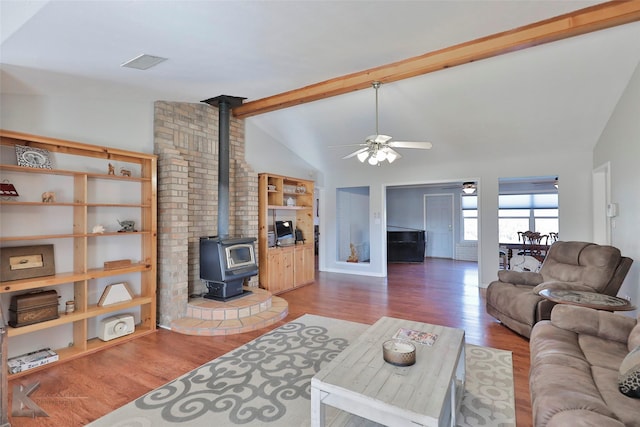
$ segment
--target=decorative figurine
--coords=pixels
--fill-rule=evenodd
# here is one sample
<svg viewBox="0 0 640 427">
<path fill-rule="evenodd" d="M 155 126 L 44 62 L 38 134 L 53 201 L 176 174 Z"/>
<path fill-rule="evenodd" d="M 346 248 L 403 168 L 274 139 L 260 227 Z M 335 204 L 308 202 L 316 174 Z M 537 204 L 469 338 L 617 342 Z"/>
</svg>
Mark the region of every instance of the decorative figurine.
<svg viewBox="0 0 640 427">
<path fill-rule="evenodd" d="M 122 169 L 121 167 L 120 172 L 122 176 L 126 176 L 130 177 L 131 175 L 131 171 L 123 168 Z"/>
<path fill-rule="evenodd" d="M 350 244 L 350 255 L 347 259 L 347 262 L 351 262 L 356 263 L 359 261 L 356 249 L 354 245 L 352 244 Z"/>
<path fill-rule="evenodd" d="M 92 230 L 92 233 L 97 234 L 103 234 L 105 231 L 105 227 L 100 224 L 96 225 L 95 225 Z"/>
<path fill-rule="evenodd" d="M 44 203 L 55 203 L 56 201 L 56 197 L 55 192 L 43 192 L 41 196 L 43 204 Z"/>
<path fill-rule="evenodd" d="M 118 232 L 135 232 L 135 221 L 130 220 L 126 220 L 122 221 L 118 220 L 118 222 L 122 228 L 121 230 L 118 230 Z"/>
<path fill-rule="evenodd" d="M 115 175 L 115 167 L 110 162 L 108 165 L 108 175 Z"/>
</svg>

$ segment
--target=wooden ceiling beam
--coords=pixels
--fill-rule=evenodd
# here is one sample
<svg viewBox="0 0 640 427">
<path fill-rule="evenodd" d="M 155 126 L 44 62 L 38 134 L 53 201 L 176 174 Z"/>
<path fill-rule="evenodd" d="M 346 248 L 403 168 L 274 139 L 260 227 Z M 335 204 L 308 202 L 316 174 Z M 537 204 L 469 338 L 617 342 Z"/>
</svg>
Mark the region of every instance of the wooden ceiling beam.
<svg viewBox="0 0 640 427">
<path fill-rule="evenodd" d="M 373 81 L 388 83 L 472 62 L 531 47 L 633 22 L 640 20 L 640 0 L 618 1 L 614 0 L 504 32 L 495 34 L 400 61 L 339 77 L 253 101 L 247 102 L 231 110 L 236 118 L 244 118 L 371 87 Z"/>
</svg>

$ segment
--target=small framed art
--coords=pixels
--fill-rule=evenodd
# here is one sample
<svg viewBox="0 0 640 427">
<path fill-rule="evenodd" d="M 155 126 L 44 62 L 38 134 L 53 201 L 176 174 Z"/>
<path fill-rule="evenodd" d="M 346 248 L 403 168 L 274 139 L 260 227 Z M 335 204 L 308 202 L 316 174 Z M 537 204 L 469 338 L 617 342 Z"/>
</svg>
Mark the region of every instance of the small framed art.
<svg viewBox="0 0 640 427">
<path fill-rule="evenodd" d="M 51 169 L 52 167 L 48 150 L 25 146 L 16 145 L 15 147 L 18 166 L 46 169 Z"/>
</svg>

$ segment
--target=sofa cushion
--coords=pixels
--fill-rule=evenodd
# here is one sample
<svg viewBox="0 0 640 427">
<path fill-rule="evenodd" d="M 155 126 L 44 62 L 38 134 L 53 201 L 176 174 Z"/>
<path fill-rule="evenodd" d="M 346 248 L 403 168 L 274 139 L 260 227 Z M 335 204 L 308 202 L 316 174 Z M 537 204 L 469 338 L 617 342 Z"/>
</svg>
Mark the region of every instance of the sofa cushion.
<svg viewBox="0 0 640 427">
<path fill-rule="evenodd" d="M 603 400 L 600 391 L 596 385 L 590 370 L 571 367 L 555 364 L 532 364 L 530 375 L 532 406 L 534 417 L 534 426 L 546 426 L 559 413 L 579 409 L 610 418 L 617 419 L 614 413 Z"/>
<path fill-rule="evenodd" d="M 640 346 L 639 346 L 633 350 L 625 357 L 620 365 L 618 381 L 619 389 L 622 393 L 629 397 L 640 398 Z"/>
<path fill-rule="evenodd" d="M 633 328 L 638 326 L 635 319 L 609 312 L 571 305 L 559 304 L 554 307 L 551 316 L 552 323 L 559 328 L 569 330 L 577 334 L 586 334 L 606 339 L 628 344 L 629 335 Z M 634 348 L 627 348 L 627 352 Z"/>
<path fill-rule="evenodd" d="M 546 425 L 546 427 L 565 427 L 569 426 L 574 427 L 626 427 L 623 423 L 619 421 L 603 415 L 584 409 L 577 409 L 573 409 L 557 413 L 550 419 Z"/>
<path fill-rule="evenodd" d="M 578 336 L 573 332 L 555 327 L 550 321 L 542 321 L 537 323 L 535 328 L 533 329 L 530 341 L 531 363 L 531 368 L 532 372 L 539 364 L 544 371 L 546 365 L 557 365 L 571 367 L 580 370 L 586 374 L 590 373 L 591 367 L 584 355 L 578 343 Z"/>
<path fill-rule="evenodd" d="M 580 348 L 589 364 L 595 367 L 600 367 L 609 369 L 617 372 L 623 360 L 628 353 L 626 343 L 624 343 L 586 334 L 579 334 L 578 339 Z"/>
<path fill-rule="evenodd" d="M 640 399 L 633 399 L 622 395 L 618 389 L 617 379 L 618 375 L 618 371 L 604 368 L 593 367 L 593 378 L 605 404 L 612 410 L 616 418 L 624 423 L 628 427 L 640 427 L 640 417 L 637 416 L 640 414 Z"/>
<path fill-rule="evenodd" d="M 531 292 L 531 286 L 523 285 L 516 285 L 511 283 L 493 282 L 486 295 L 487 300 L 487 304 L 497 309 L 502 313 L 513 319 L 532 327 L 535 322 L 535 311 L 537 303 L 544 298 Z"/>
</svg>

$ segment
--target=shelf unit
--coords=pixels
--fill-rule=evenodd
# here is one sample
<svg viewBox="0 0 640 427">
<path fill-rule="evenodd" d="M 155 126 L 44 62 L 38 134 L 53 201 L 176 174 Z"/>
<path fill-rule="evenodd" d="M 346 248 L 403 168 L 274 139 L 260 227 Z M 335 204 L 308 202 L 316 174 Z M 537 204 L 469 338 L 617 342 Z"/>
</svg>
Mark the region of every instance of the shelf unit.
<svg viewBox="0 0 640 427">
<path fill-rule="evenodd" d="M 313 207 L 314 182 L 307 180 L 266 173 L 261 173 L 259 177 L 259 230 L 258 235 L 259 257 L 259 276 L 260 286 L 274 294 L 281 293 L 302 285 L 314 282 L 315 276 Z M 269 247 L 268 240 L 268 232 L 274 230 L 275 219 L 282 220 L 292 220 L 296 229 L 302 232 L 304 242 L 299 242 L 294 245 Z"/>
<path fill-rule="evenodd" d="M 157 211 L 156 204 L 157 160 L 155 155 L 110 148 L 4 130 L 0 130 L 0 148 L 7 151 L 17 145 L 47 150 L 64 160 L 65 168 L 55 169 L 40 169 L 7 164 L 8 155 L 0 166 L 0 181 L 10 176 L 14 179 L 36 182 L 37 192 L 46 191 L 54 176 L 64 177 L 64 200 L 48 203 L 39 202 L 35 190 L 28 191 L 25 200 L 0 200 L 0 208 L 4 214 L 14 212 L 2 221 L 3 234 L 0 238 L 0 249 L 22 243 L 26 246 L 43 243 L 53 244 L 55 253 L 58 247 L 71 249 L 68 254 L 62 249 L 64 264 L 72 266 L 67 270 L 48 276 L 0 282 L 0 296 L 5 304 L 12 296 L 39 289 L 54 287 L 72 292 L 76 310 L 68 315 L 61 311 L 59 318 L 21 327 L 7 326 L 8 347 L 11 354 L 11 339 L 47 330 L 65 325 L 71 325 L 69 346 L 54 348 L 60 357 L 58 363 L 115 345 L 134 338 L 154 332 L 156 327 Z M 134 309 L 138 318 L 134 333 L 109 341 L 102 341 L 95 337 L 91 327 L 96 328 L 100 317 Z M 122 211 L 135 212 L 138 231 L 128 232 L 109 231 L 102 233 L 93 233 L 89 221 L 104 215 L 117 216 Z M 106 286 L 104 280 L 118 280 L 120 275 L 135 282 L 135 294 L 131 300 L 105 306 L 98 306 L 98 299 Z M 140 260 L 123 268 L 106 269 L 101 266 L 114 253 L 126 253 L 127 249 L 139 253 Z M 13 224 L 23 211 L 40 221 L 34 232 L 21 233 L 25 225 Z M 137 172 L 131 176 L 108 174 L 109 163 L 123 164 Z M 103 195 L 97 190 L 102 185 L 115 186 L 109 197 L 123 200 L 100 200 Z M 46 365 L 23 372 L 9 375 L 10 379 L 51 366 Z M 65 210 L 54 215 L 58 221 L 47 221 L 56 208 Z M 23 193 L 17 180 L 17 192 Z M 17 234 L 12 234 L 14 229 L 19 229 Z M 132 239 L 137 246 L 132 249 Z M 11 228 L 12 233 L 3 232 Z"/>
</svg>

